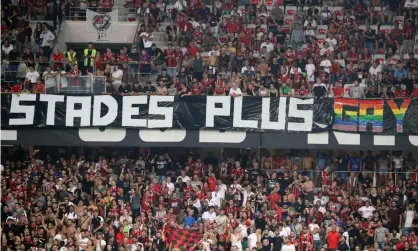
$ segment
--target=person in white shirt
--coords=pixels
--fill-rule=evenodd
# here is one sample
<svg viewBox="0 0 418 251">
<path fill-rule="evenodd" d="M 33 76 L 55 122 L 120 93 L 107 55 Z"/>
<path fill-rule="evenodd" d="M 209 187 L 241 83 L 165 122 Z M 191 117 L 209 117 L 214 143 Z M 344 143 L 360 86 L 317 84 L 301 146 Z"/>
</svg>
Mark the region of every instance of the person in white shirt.
<svg viewBox="0 0 418 251">
<path fill-rule="evenodd" d="M 147 51 L 148 52 L 152 47 L 153 42 L 153 38 L 152 29 L 149 28 L 147 32 L 145 31 L 140 34 L 140 36 L 143 40 L 144 47 Z"/>
<path fill-rule="evenodd" d="M 55 39 L 55 35 L 48 29 L 47 25 L 43 25 L 43 31 L 40 36 L 41 40 L 42 38 L 41 47 L 43 48 L 45 56 L 46 56 L 48 59 L 51 54 L 52 50 L 53 42 Z"/>
<path fill-rule="evenodd" d="M 115 69 L 113 73 L 112 74 L 112 84 L 115 89 L 118 90 L 121 84 L 122 84 L 123 72 L 118 64 L 115 64 L 114 69 Z"/>
<path fill-rule="evenodd" d="M 375 75 L 376 75 L 378 80 L 382 79 L 381 78 L 381 74 L 382 70 L 381 65 L 376 63 L 377 62 L 373 62 L 371 67 L 369 69 L 370 76 Z"/>
<path fill-rule="evenodd" d="M 314 196 L 314 204 L 317 204 L 318 200 L 322 206 L 324 206 L 328 203 L 329 199 L 327 196 L 323 196 L 322 193 L 323 192 L 319 192 L 317 196 Z"/>
<path fill-rule="evenodd" d="M 283 242 L 284 244 L 282 246 L 281 251 L 295 251 L 296 249 L 295 250 L 295 245 L 291 244 L 288 243 L 288 238 L 283 238 Z"/>
<path fill-rule="evenodd" d="M 309 25 L 307 24 L 311 24 L 312 28 L 313 28 L 315 29 L 317 25 L 317 23 L 315 19 L 314 19 L 310 16 L 307 17 L 309 18 L 305 21 L 303 26 L 306 27 Z"/>
<path fill-rule="evenodd" d="M 128 224 L 132 224 L 132 216 L 128 215 L 128 213 L 126 209 L 123 211 L 123 215 L 121 217 L 120 215 L 119 222 L 122 226 L 124 224 L 122 223 L 126 220 Z"/>
<path fill-rule="evenodd" d="M 232 88 L 230 89 L 229 94 L 230 96 L 237 97 L 242 96 L 242 92 L 240 88 L 238 87 L 237 83 L 234 83 Z"/>
<path fill-rule="evenodd" d="M 267 53 L 269 53 L 273 51 L 274 49 L 274 47 L 273 42 L 272 44 L 269 38 L 267 38 L 265 42 L 261 43 L 260 48 L 260 50 L 265 47 L 267 48 Z"/>
<path fill-rule="evenodd" d="M 99 231 L 97 235 L 97 240 L 96 238 L 95 244 L 96 248 L 95 251 L 104 251 L 106 245 L 106 241 L 104 239 L 103 241 L 103 236 L 104 236 L 103 232 Z"/>
<path fill-rule="evenodd" d="M 186 175 L 186 172 L 185 171 L 181 171 L 181 175 L 176 178 L 177 182 L 180 182 L 178 181 L 185 183 L 188 181 L 191 181 L 190 177 Z"/>
<path fill-rule="evenodd" d="M 77 220 L 78 219 L 78 215 L 74 212 L 74 206 L 70 206 L 69 208 L 69 212 L 64 215 L 64 217 L 65 219 L 73 221 L 73 222 Z"/>
<path fill-rule="evenodd" d="M 329 34 L 328 35 L 328 39 L 327 37 L 325 41 L 330 44 L 331 47 L 334 48 L 337 46 L 338 42 L 336 38 L 333 37 L 335 36 L 331 33 Z"/>
<path fill-rule="evenodd" d="M 11 44 L 10 44 L 9 40 L 6 39 L 4 42 L 4 43 L 1 48 L 3 53 L 3 54 L 8 55 L 14 50 L 14 46 Z"/>
<path fill-rule="evenodd" d="M 208 211 L 207 211 L 202 214 L 202 219 L 204 220 L 208 220 L 206 221 L 212 222 L 216 220 L 216 212 L 214 212 L 214 207 L 210 206 Z"/>
<path fill-rule="evenodd" d="M 171 177 L 167 177 L 166 179 L 166 183 L 168 190 L 169 195 L 171 196 L 171 195 L 174 191 L 175 190 L 175 186 L 173 182 L 171 182 Z"/>
<path fill-rule="evenodd" d="M 405 217 L 404 226 L 404 232 L 403 234 L 408 237 L 412 230 L 412 226 L 413 220 L 415 216 L 414 204 L 409 204 L 411 205 L 408 205 L 407 209 L 404 213 L 404 219 Z"/>
<path fill-rule="evenodd" d="M 87 250 L 86 249 L 88 244 L 89 238 L 87 238 L 87 233 L 88 235 L 87 231 L 84 231 L 82 230 L 77 239 L 77 243 L 79 247 L 79 251 Z"/>
<path fill-rule="evenodd" d="M 325 56 L 324 57 L 320 64 L 320 67 L 323 67 L 325 72 L 327 73 L 331 73 L 331 65 L 332 67 L 331 61 L 327 58 L 329 57 Z"/>
<path fill-rule="evenodd" d="M 374 213 L 375 209 L 374 207 L 370 205 L 370 201 L 366 201 L 364 206 L 360 207 L 358 211 L 359 211 L 362 217 L 362 218 L 367 219 L 372 216 L 373 216 L 373 211 Z"/>
<path fill-rule="evenodd" d="M 32 66 L 30 66 L 29 69 L 30 70 L 26 73 L 25 80 L 27 83 L 35 84 L 38 80 L 40 76 L 39 72 L 35 71 L 34 67 Z"/>
<path fill-rule="evenodd" d="M 418 1 L 416 0 L 407 0 L 404 5 L 405 8 L 409 8 L 413 9 L 418 8 Z"/>
<path fill-rule="evenodd" d="M 255 233 L 251 233 L 248 237 L 248 246 L 250 249 L 251 250 L 257 246 L 257 241 L 258 243 L 261 239 L 261 231 L 262 233 L 261 229 L 256 229 Z"/>
<path fill-rule="evenodd" d="M 308 82 L 315 82 L 315 78 L 314 74 L 316 69 L 315 64 L 314 66 L 312 58 L 309 58 L 308 61 L 308 65 L 307 63 L 305 67 L 305 71 L 307 74 L 307 78 Z"/>
<path fill-rule="evenodd" d="M 226 185 L 222 183 L 222 180 L 218 180 L 217 183 L 218 183 L 216 189 L 216 196 L 221 200 L 225 199 L 225 194 L 227 190 L 227 186 Z"/>
<path fill-rule="evenodd" d="M 174 5 L 174 7 L 177 11 L 181 12 L 187 9 L 188 5 L 187 7 L 187 2 L 184 0 L 177 0 Z"/>
</svg>

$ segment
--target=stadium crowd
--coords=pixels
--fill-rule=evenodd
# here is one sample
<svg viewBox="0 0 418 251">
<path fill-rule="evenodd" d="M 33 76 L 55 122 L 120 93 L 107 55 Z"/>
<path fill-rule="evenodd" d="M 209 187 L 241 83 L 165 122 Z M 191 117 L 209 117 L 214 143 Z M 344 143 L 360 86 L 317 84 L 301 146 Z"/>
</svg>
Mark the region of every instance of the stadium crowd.
<svg viewBox="0 0 418 251">
<path fill-rule="evenodd" d="M 24 62 L 28 70 L 24 81 L 14 81 L 16 74 L 10 73 L 11 80 L 2 91 L 20 92 L 24 90 L 37 93 L 43 92 L 56 82 L 48 83 L 47 77 L 61 75 L 72 78 L 79 78 L 84 75 L 106 76 L 107 81 L 104 93 L 130 95 L 135 94 L 188 95 L 311 96 L 329 96 L 359 98 L 389 98 L 418 97 L 417 66 L 418 37 L 416 32 L 418 4 L 416 0 L 391 1 L 387 0 L 359 1 L 346 0 L 334 1 L 310 0 L 263 1 L 257 0 L 213 1 L 210 6 L 199 0 L 176 0 L 173 5 L 163 1 L 134 1 L 134 7 L 138 7 L 138 18 L 141 24 L 136 43 L 130 48 L 124 47 L 117 51 L 108 50 L 97 51 L 91 43 L 85 51 L 77 53 L 69 48 L 66 53 L 53 48 L 54 33 L 44 24 L 39 24 L 34 32 L 28 28 L 24 18 L 25 7 L 16 8 L 11 1 L 7 6 L 11 13 L 3 10 L 2 23 L 2 61 L 18 57 Z M 80 1 L 79 8 L 97 8 L 97 1 Z M 164 31 L 164 47 L 154 38 L 154 33 Z M 33 39 L 38 44 L 36 51 L 24 46 Z M 9 71 L 16 71 L 20 63 L 9 63 Z M 65 1 L 59 5 L 75 6 L 77 2 Z M 80 81 L 70 81 L 79 88 Z M 66 7 L 58 13 L 65 16 Z M 13 54 L 20 51 L 20 57 Z"/>
<path fill-rule="evenodd" d="M 210 153 L 205 159 L 196 153 L 157 149 L 142 148 L 137 151 L 103 149 L 99 152 L 86 154 L 80 149 L 69 148 L 53 149 L 56 154 L 35 150 L 30 154 L 18 147 L 3 149 L 1 165 L 1 250 L 84 250 L 88 251 L 147 250 L 192 250 L 207 251 L 211 250 L 288 251 L 347 251 L 351 250 L 388 251 L 407 251 L 418 250 L 418 219 L 416 209 L 418 205 L 418 164 L 412 153 L 390 152 L 296 151 L 271 151 L 257 154 L 248 149 L 236 154 L 224 152 L 219 158 Z M 181 247 L 171 236 L 175 231 L 193 233 L 198 239 L 194 242 L 183 236 Z"/>
</svg>

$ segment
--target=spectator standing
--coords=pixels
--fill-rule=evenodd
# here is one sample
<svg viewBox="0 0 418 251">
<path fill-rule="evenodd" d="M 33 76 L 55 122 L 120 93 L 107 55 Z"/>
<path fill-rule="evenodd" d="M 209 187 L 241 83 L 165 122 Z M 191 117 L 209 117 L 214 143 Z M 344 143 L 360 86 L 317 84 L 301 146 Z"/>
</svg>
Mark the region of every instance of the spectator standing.
<svg viewBox="0 0 418 251">
<path fill-rule="evenodd" d="M 55 36 L 49 28 L 47 24 L 43 22 L 42 26 L 43 30 L 40 36 L 41 40 L 42 38 L 41 46 L 43 49 L 46 57 L 49 58 L 52 52 L 53 44 L 53 43 L 56 37 Z"/>
</svg>

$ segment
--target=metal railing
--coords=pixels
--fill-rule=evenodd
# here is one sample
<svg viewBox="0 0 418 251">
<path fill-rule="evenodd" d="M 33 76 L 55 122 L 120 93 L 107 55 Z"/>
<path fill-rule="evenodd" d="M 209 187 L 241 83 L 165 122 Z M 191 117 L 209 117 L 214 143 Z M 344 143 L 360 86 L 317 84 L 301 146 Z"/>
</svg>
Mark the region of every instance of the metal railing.
<svg viewBox="0 0 418 251">
<path fill-rule="evenodd" d="M 69 10 L 69 14 L 70 15 L 66 16 L 66 20 L 79 21 L 85 21 L 86 19 L 86 10 L 88 9 L 95 12 L 101 13 L 105 13 L 109 12 L 109 8 L 99 7 L 89 7 L 86 9 L 78 7 L 71 7 Z M 138 20 L 137 15 L 137 9 L 135 8 L 126 8 L 122 6 L 114 6 L 111 10 L 117 9 L 119 10 L 118 17 L 118 21 L 121 22 L 134 22 Z"/>
<path fill-rule="evenodd" d="M 105 88 L 106 76 L 96 76 L 92 74 L 84 76 L 77 76 L 57 74 L 45 75 L 44 77 L 46 92 L 48 94 L 101 94 L 105 92 Z"/>
<path fill-rule="evenodd" d="M 350 184 L 350 176 L 357 178 L 357 185 L 359 185 L 358 178 L 361 174 L 364 177 L 368 176 L 373 179 L 372 187 L 381 186 L 386 186 L 388 180 L 393 180 L 395 185 L 400 180 L 409 179 L 414 172 L 410 171 L 405 172 L 403 171 L 397 171 L 393 169 L 379 169 L 379 168 L 375 171 L 333 171 L 331 175 L 333 181 L 334 180 L 338 179 L 345 184 Z"/>
</svg>

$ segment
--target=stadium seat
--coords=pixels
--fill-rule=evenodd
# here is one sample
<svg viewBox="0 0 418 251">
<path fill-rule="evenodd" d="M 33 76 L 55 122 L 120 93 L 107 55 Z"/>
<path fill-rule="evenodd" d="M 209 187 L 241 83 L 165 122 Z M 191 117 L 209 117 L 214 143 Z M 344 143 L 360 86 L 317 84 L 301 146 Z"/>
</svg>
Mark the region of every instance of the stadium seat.
<svg viewBox="0 0 418 251">
<path fill-rule="evenodd" d="M 343 18 L 344 10 L 343 12 L 343 7 L 339 6 L 336 6 L 332 7 L 332 12 L 336 14 L 339 19 L 340 17 Z"/>
<path fill-rule="evenodd" d="M 398 24 L 403 27 L 404 23 L 404 16 L 394 16 L 393 18 L 393 22 Z"/>
<path fill-rule="evenodd" d="M 318 34 L 316 35 L 317 41 L 317 43 L 321 49 L 323 46 L 324 41 L 325 43 L 326 36 L 325 34 Z"/>
<path fill-rule="evenodd" d="M 284 24 L 291 26 L 293 22 L 295 16 L 293 15 L 285 15 L 284 20 Z"/>
<path fill-rule="evenodd" d="M 136 14 L 127 14 L 127 21 L 130 22 L 136 22 Z"/>
<path fill-rule="evenodd" d="M 247 27 L 249 29 L 255 29 L 256 27 L 256 25 L 254 24 L 248 24 Z"/>
<path fill-rule="evenodd" d="M 288 34 L 290 33 L 291 29 L 289 25 L 284 25 L 282 28 L 283 31 Z"/>
<path fill-rule="evenodd" d="M 386 59 L 386 58 L 385 54 L 376 54 L 374 55 L 373 56 L 373 62 L 379 62 L 377 63 L 382 64 Z"/>
<path fill-rule="evenodd" d="M 328 31 L 328 26 L 326 25 L 318 25 L 317 28 L 317 34 L 321 34 L 326 35 Z"/>
<path fill-rule="evenodd" d="M 285 15 L 292 16 L 294 16 L 297 10 L 297 8 L 298 7 L 294 6 L 288 5 L 290 6 L 286 6 L 286 8 Z"/>
<path fill-rule="evenodd" d="M 390 25 L 383 25 L 381 26 L 380 27 L 380 32 L 387 33 L 391 31 L 393 27 Z"/>
<path fill-rule="evenodd" d="M 376 16 L 380 16 L 382 12 L 382 7 L 373 7 L 373 14 Z"/>
</svg>

